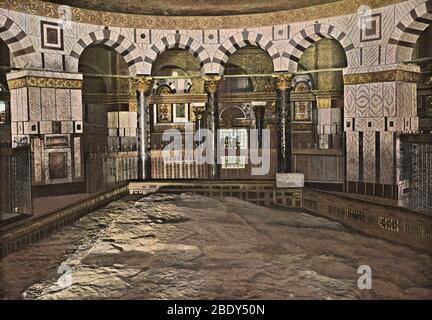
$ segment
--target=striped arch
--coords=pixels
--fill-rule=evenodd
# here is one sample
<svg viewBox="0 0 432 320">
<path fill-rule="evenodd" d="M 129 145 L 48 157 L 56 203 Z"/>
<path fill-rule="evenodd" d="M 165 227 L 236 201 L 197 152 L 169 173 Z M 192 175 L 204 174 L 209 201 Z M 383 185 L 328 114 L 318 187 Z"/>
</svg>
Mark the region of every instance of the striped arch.
<svg viewBox="0 0 432 320">
<path fill-rule="evenodd" d="M 143 60 L 137 47 L 122 35 L 108 29 L 103 29 L 91 33 L 77 41 L 70 54 L 70 65 L 68 65 L 68 71 L 78 72 L 79 59 L 85 48 L 92 44 L 103 44 L 117 51 L 125 60 L 129 67 L 129 73 L 131 76 L 142 75 L 144 74 L 144 67 Z"/>
<path fill-rule="evenodd" d="M 432 24 L 432 0 L 427 0 L 414 8 L 398 22 L 389 40 L 387 48 L 387 63 L 396 63 L 408 60 L 411 60 L 413 49 L 420 35 L 428 26 Z"/>
<path fill-rule="evenodd" d="M 290 72 L 297 72 L 298 64 L 302 55 L 310 45 L 322 39 L 333 39 L 339 42 L 342 46 L 347 56 L 348 67 L 355 67 L 359 65 L 355 48 L 352 42 L 346 34 L 332 25 L 321 23 L 317 23 L 308 26 L 297 33 L 289 42 L 282 55 L 284 57 L 288 59 L 288 65 L 287 70 Z"/>
<path fill-rule="evenodd" d="M 245 30 L 232 36 L 223 42 L 217 51 L 213 58 L 212 68 L 211 73 L 216 73 L 223 76 L 225 66 L 230 56 L 234 53 L 239 49 L 248 45 L 258 46 L 269 54 L 273 62 L 273 68 L 275 72 L 280 71 L 281 65 L 280 59 L 283 59 L 280 54 L 278 50 L 274 45 L 272 41 L 266 38 L 262 34 L 252 31 Z"/>
<path fill-rule="evenodd" d="M 179 33 L 168 35 L 163 38 L 149 48 L 145 55 L 144 62 L 145 74 L 150 75 L 153 64 L 156 60 L 158 56 L 168 49 L 178 48 L 183 49 L 191 53 L 194 57 L 198 59 L 201 68 L 204 74 L 210 69 L 210 63 L 211 61 L 208 53 L 204 47 L 200 43 L 189 36 Z"/>
<path fill-rule="evenodd" d="M 35 52 L 35 50 L 31 42 L 23 30 L 15 23 L 9 18 L 1 14 L 0 15 L 0 38 L 5 42 L 9 49 L 13 57 L 13 62 L 15 67 L 22 68 L 28 66 L 29 60 L 29 55 Z"/>
</svg>

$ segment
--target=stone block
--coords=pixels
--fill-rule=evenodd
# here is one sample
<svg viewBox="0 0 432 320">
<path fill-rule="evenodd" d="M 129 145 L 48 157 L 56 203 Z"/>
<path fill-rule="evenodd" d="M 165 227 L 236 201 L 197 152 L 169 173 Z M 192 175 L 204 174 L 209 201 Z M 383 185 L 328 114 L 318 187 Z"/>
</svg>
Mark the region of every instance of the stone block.
<svg viewBox="0 0 432 320">
<path fill-rule="evenodd" d="M 276 173 L 276 187 L 279 188 L 299 188 L 304 187 L 304 174 L 302 173 Z"/>
</svg>

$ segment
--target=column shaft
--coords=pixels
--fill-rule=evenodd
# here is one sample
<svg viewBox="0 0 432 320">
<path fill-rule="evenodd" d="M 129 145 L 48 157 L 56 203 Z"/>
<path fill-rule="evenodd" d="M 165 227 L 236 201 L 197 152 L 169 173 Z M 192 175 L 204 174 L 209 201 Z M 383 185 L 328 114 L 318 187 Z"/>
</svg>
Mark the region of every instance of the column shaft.
<svg viewBox="0 0 432 320">
<path fill-rule="evenodd" d="M 217 91 L 221 78 L 220 76 L 214 76 L 210 77 L 205 77 L 205 87 L 208 95 L 207 110 L 207 127 L 213 134 L 213 138 L 211 146 L 212 157 L 213 160 L 211 164 L 209 164 L 209 177 L 213 179 L 220 179 L 220 169 L 218 163 L 217 147 L 218 141 L 218 137 L 217 133 L 219 126 L 219 118 L 217 96 Z"/>
<path fill-rule="evenodd" d="M 151 179 L 151 159 L 150 136 L 150 115 L 148 102 L 148 98 L 147 96 L 151 88 L 152 84 L 152 79 L 149 77 L 139 77 L 134 80 L 135 87 L 138 93 L 138 153 L 139 151 L 138 160 L 138 178 L 142 180 L 147 180 Z"/>
<path fill-rule="evenodd" d="M 291 74 L 282 74 L 277 76 L 276 75 L 277 97 L 277 109 L 279 120 L 278 131 L 279 135 L 278 146 L 278 172 L 283 173 L 288 173 L 293 171 L 292 162 L 292 149 L 291 126 L 291 118 L 290 95 L 292 76 Z"/>
</svg>

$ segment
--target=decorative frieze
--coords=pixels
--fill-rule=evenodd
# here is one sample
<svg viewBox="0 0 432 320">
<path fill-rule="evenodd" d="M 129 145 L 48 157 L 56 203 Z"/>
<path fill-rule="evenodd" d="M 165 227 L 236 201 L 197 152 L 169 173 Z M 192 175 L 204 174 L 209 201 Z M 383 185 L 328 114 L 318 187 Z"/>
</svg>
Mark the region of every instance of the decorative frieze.
<svg viewBox="0 0 432 320">
<path fill-rule="evenodd" d="M 17 79 L 8 80 L 9 89 L 11 90 L 28 87 L 50 88 L 61 89 L 82 89 L 82 80 L 72 79 L 64 79 L 44 77 L 40 77 L 28 76 L 30 77 L 25 77 Z"/>
<path fill-rule="evenodd" d="M 374 72 L 352 74 L 344 75 L 344 85 L 362 84 L 378 82 L 389 82 L 400 81 L 413 83 L 417 83 L 419 76 L 419 72 L 414 72 L 402 70 L 386 70 L 382 71 Z"/>
<path fill-rule="evenodd" d="M 271 26 L 278 22 L 285 24 L 294 22 L 315 20 L 333 16 L 352 14 L 357 12 L 359 7 L 363 5 L 373 8 L 383 7 L 401 2 L 401 0 L 345 0 L 302 8 L 282 11 L 256 14 L 225 16 L 171 16 L 128 14 L 93 10 L 70 7 L 70 11 L 65 14 L 60 5 L 38 0 L 2 0 L 1 7 L 11 10 L 37 15 L 60 19 L 69 19 L 76 22 L 105 25 L 120 27 L 128 27 L 162 29 L 218 29 L 251 27 L 264 26 Z"/>
</svg>

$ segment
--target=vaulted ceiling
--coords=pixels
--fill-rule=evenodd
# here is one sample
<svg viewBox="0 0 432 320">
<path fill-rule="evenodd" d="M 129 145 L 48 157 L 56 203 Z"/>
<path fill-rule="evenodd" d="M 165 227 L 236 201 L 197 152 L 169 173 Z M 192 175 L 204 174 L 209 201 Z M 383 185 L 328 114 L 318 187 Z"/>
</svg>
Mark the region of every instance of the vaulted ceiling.
<svg viewBox="0 0 432 320">
<path fill-rule="evenodd" d="M 213 16 L 236 15 L 259 13 L 273 12 L 307 7 L 326 3 L 335 2 L 338 0 L 51 0 L 50 2 L 88 9 L 126 13 L 150 15 L 179 16 Z"/>
</svg>

